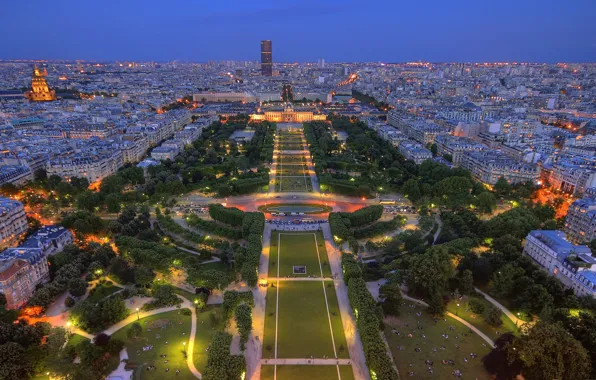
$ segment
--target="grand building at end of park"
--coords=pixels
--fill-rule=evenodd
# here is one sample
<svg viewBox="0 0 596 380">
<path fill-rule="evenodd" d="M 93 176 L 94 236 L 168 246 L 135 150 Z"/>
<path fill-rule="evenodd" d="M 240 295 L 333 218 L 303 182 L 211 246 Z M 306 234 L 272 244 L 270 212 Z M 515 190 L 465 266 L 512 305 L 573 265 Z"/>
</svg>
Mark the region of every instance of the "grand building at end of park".
<svg viewBox="0 0 596 380">
<path fill-rule="evenodd" d="M 326 120 L 327 115 L 320 113 L 314 106 L 303 106 L 295 107 L 290 103 L 285 103 L 282 105 L 265 106 L 258 108 L 256 113 L 250 114 L 250 121 L 262 121 L 264 120 L 272 122 L 292 122 L 299 123 L 317 120 Z"/>
</svg>

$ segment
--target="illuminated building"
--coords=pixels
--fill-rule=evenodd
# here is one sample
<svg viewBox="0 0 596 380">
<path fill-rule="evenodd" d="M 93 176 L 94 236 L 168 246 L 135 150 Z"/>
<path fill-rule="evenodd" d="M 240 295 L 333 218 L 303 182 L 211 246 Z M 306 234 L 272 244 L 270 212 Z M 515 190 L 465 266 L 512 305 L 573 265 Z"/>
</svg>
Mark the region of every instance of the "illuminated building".
<svg viewBox="0 0 596 380">
<path fill-rule="evenodd" d="M 35 287 L 35 283 L 32 279 L 32 270 L 31 265 L 25 260 L 17 259 L 0 262 L 0 293 L 4 294 L 6 301 L 5 309 L 16 309 L 26 304 L 33 294 Z"/>
<path fill-rule="evenodd" d="M 27 231 L 28 226 L 23 204 L 15 200 L 4 198 L 0 198 L 0 249 L 3 249 L 12 245 L 17 242 L 21 235 Z"/>
<path fill-rule="evenodd" d="M 272 44 L 271 40 L 262 40 L 261 43 L 261 72 L 263 76 L 272 76 Z"/>
<path fill-rule="evenodd" d="M 555 277 L 565 286 L 572 289 L 578 297 L 585 296 L 589 296 L 596 297 L 596 260 L 592 255 L 590 248 L 584 245 L 574 245 L 567 240 L 565 233 L 557 230 L 533 230 L 527 235 L 524 246 L 523 252 L 530 257 L 539 265 L 551 275 Z"/>
<path fill-rule="evenodd" d="M 291 104 L 286 104 L 285 107 L 271 107 L 263 112 L 260 111 L 250 115 L 250 121 L 260 121 L 264 120 L 272 122 L 307 122 L 315 120 L 325 121 L 327 117 L 326 115 L 316 113 L 314 108 L 304 108 L 296 111 Z"/>
<path fill-rule="evenodd" d="M 25 97 L 31 101 L 51 101 L 56 100 L 56 95 L 54 90 L 50 90 L 44 77 L 47 76 L 47 70 L 41 71 L 35 66 L 34 70 L 31 83 L 31 91 L 25 92 Z"/>
</svg>

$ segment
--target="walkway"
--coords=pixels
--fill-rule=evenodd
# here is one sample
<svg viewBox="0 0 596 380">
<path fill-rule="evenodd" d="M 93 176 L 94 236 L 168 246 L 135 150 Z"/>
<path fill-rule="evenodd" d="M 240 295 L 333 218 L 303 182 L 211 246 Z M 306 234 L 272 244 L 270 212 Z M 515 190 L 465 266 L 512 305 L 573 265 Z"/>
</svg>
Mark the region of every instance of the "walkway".
<svg viewBox="0 0 596 380">
<path fill-rule="evenodd" d="M 438 228 L 433 237 L 433 241 L 432 245 L 434 245 L 438 238 L 440 234 L 442 229 L 443 223 L 439 215 L 440 214 L 435 214 L 435 220 L 438 224 Z"/>
<path fill-rule="evenodd" d="M 262 359 L 261 362 L 262 365 L 335 365 L 351 365 L 351 359 L 315 359 L 299 358 L 297 359 Z"/>
<path fill-rule="evenodd" d="M 468 322 L 452 313 L 447 311 L 445 314 L 450 317 L 460 322 L 473 331 L 490 345 L 490 347 L 495 347 L 494 341 L 474 326 Z M 408 300 L 419 304 L 428 307 L 428 304 L 425 302 L 409 296 L 405 294 L 402 294 L 404 300 Z"/>
<path fill-rule="evenodd" d="M 474 287 L 475 291 L 479 293 L 485 297 L 485 299 L 501 310 L 510 320 L 516 324 L 516 326 L 526 323 L 526 322 L 518 318 L 506 308 L 493 298 L 479 289 L 480 288 Z"/>
<path fill-rule="evenodd" d="M 332 273 L 336 277 L 334 283 L 343 326 L 351 362 L 355 380 L 370 380 L 370 375 L 367 366 L 361 339 L 356 326 L 355 318 L 352 312 L 348 297 L 347 288 L 343 280 L 343 272 L 341 266 L 341 252 L 332 244 L 333 240 L 329 225 L 328 223 L 322 224 L 322 229 L 329 261 Z"/>
</svg>

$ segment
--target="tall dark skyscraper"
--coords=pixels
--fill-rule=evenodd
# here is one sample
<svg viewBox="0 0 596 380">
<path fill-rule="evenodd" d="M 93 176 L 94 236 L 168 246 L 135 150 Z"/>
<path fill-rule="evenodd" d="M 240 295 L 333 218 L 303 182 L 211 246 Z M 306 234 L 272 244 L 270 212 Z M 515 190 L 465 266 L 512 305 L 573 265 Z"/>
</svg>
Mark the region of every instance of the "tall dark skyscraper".
<svg viewBox="0 0 596 380">
<path fill-rule="evenodd" d="M 261 71 L 263 76 L 272 76 L 272 44 L 271 40 L 262 40 L 261 43 Z"/>
</svg>

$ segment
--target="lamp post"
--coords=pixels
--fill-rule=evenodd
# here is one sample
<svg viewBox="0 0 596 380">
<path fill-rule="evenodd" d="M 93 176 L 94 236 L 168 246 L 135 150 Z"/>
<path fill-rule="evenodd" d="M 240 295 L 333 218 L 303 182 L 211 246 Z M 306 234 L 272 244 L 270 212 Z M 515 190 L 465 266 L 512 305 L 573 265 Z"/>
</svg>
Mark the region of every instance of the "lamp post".
<svg viewBox="0 0 596 380">
<path fill-rule="evenodd" d="M 460 304 L 458 303 L 457 302 L 456 316 L 458 316 L 458 313 Z"/>
<path fill-rule="evenodd" d="M 519 320 L 520 314 L 520 312 L 517 312 L 517 314 L 516 327 L 518 327 Z"/>
<path fill-rule="evenodd" d="M 183 342 L 183 352 L 186 356 L 186 342 Z"/>
<path fill-rule="evenodd" d="M 139 312 L 139 308 L 136 308 L 137 318 L 137 320 L 140 320 Z"/>
</svg>

